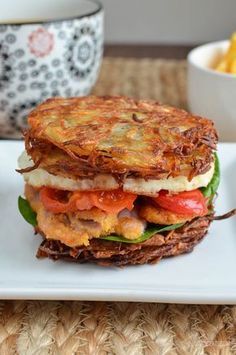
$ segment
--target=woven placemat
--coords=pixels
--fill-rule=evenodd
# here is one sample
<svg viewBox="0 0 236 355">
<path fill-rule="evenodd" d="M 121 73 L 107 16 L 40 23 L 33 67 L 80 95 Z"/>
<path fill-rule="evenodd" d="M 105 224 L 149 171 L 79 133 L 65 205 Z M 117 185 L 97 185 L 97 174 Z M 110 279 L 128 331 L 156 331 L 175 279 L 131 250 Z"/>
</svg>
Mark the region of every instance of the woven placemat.
<svg viewBox="0 0 236 355">
<path fill-rule="evenodd" d="M 53 354 L 57 355 L 88 354 L 94 355 L 113 354 L 123 355 L 156 354 L 169 355 L 236 354 L 236 306 L 177 305 L 106 302 L 91 302 L 3 301 L 0 304 L 0 355 L 18 354 L 23 355 Z M 184 61 L 170 61 L 158 59 L 138 59 L 105 58 L 103 64 L 99 79 L 92 93 L 100 95 L 108 94 L 127 95 L 138 98 L 150 98 L 181 107 L 186 108 L 186 65 Z"/>
<path fill-rule="evenodd" d="M 166 103 L 186 109 L 186 62 L 173 60 L 155 59 L 111 58 L 105 58 L 101 70 L 99 79 L 93 91 L 94 94 L 100 95 L 104 95 L 108 94 L 113 95 L 125 95 L 137 98 L 147 98 L 156 100 L 161 102 Z"/>
</svg>

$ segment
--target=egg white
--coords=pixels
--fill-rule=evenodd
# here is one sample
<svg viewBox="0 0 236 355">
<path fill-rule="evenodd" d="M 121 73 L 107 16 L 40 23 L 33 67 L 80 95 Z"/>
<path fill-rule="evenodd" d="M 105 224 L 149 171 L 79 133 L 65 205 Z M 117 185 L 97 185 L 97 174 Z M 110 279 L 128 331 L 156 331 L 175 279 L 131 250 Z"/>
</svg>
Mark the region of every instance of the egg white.
<svg viewBox="0 0 236 355">
<path fill-rule="evenodd" d="M 82 190 L 80 191 L 91 190 L 109 190 L 118 188 L 119 186 L 114 177 L 108 174 L 99 174 L 92 179 L 73 179 L 54 175 L 41 168 L 38 168 L 32 171 L 22 174 L 24 178 L 25 182 L 35 187 L 47 186 L 70 191 Z M 162 189 L 174 192 L 188 191 L 207 186 L 211 180 L 214 173 L 214 162 L 211 167 L 205 174 L 203 174 L 196 176 L 190 181 L 184 176 L 170 177 L 166 179 L 154 180 L 156 179 L 147 180 L 140 178 L 125 178 L 123 185 L 123 191 L 132 192 L 141 195 L 155 195 Z M 33 166 L 33 162 L 25 150 L 18 159 L 18 167 L 21 169 Z"/>
</svg>

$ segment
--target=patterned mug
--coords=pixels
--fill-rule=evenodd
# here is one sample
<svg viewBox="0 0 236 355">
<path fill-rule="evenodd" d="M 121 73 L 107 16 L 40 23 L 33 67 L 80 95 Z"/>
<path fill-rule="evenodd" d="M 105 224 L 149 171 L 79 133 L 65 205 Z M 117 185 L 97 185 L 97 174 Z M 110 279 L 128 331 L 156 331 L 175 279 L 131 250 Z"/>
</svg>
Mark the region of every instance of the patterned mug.
<svg viewBox="0 0 236 355">
<path fill-rule="evenodd" d="M 33 1 L 21 0 L 4 1 L 4 6 L 0 6 L 0 137 L 21 138 L 21 130 L 27 126 L 27 114 L 39 103 L 48 97 L 57 96 L 82 96 L 88 94 L 96 81 L 98 75 L 103 53 L 103 9 L 100 3 L 93 0 L 47 0 Z"/>
</svg>

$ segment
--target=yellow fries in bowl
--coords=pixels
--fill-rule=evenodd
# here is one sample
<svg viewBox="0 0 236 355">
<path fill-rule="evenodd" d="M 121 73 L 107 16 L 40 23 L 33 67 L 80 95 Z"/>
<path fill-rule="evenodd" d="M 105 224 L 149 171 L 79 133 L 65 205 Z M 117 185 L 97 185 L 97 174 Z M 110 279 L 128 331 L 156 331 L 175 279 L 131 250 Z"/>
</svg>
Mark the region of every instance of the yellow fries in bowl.
<svg viewBox="0 0 236 355">
<path fill-rule="evenodd" d="M 231 41 L 227 40 L 213 42 L 194 48 L 188 55 L 188 77 L 187 84 L 188 104 L 191 112 L 201 116 L 209 117 L 214 120 L 221 140 L 231 142 L 236 142 L 236 58 L 236 34 L 234 34 Z"/>
<path fill-rule="evenodd" d="M 215 70 L 226 73 L 236 74 L 236 32 L 234 32 L 231 37 L 230 42 L 229 48 L 221 60 L 217 65 L 215 68 Z"/>
</svg>

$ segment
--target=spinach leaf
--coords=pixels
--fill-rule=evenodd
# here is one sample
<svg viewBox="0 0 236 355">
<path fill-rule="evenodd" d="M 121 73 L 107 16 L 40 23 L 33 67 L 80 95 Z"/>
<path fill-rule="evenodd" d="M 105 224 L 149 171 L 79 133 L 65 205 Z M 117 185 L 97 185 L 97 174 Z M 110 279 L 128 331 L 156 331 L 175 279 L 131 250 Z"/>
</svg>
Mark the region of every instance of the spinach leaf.
<svg viewBox="0 0 236 355">
<path fill-rule="evenodd" d="M 37 225 L 36 213 L 33 211 L 28 201 L 20 196 L 19 195 L 18 202 L 18 208 L 21 214 L 26 221 L 32 225 L 35 226 Z"/>
<path fill-rule="evenodd" d="M 213 197 L 217 190 L 220 182 L 220 166 L 218 157 L 216 153 L 215 154 L 215 168 L 213 176 L 211 180 L 207 186 L 202 188 L 201 189 L 202 192 L 204 196 L 210 198 L 208 197 L 213 198 Z"/>
<path fill-rule="evenodd" d="M 113 235 L 101 237 L 99 238 L 101 239 L 109 241 L 113 241 L 127 243 L 140 243 L 145 241 L 152 237 L 154 234 L 165 231 L 170 231 L 179 228 L 184 225 L 184 223 L 180 223 L 178 224 L 177 224 L 165 226 L 158 225 L 147 228 L 145 231 L 139 238 L 132 240 L 127 239 L 121 236 L 115 235 Z"/>
</svg>

